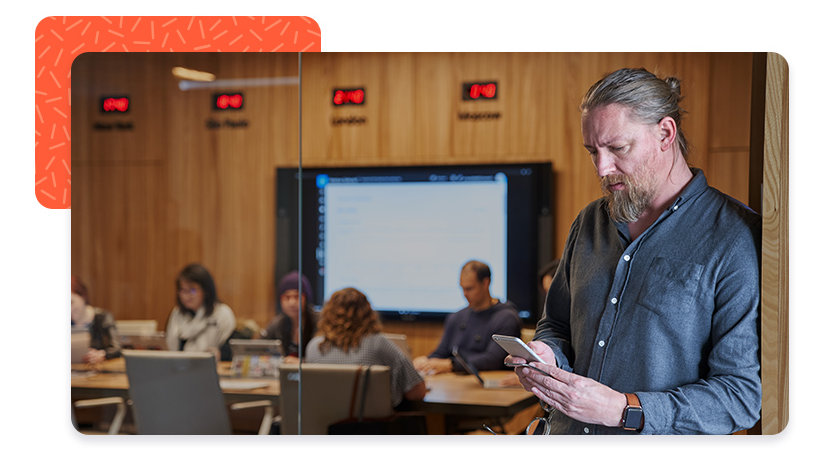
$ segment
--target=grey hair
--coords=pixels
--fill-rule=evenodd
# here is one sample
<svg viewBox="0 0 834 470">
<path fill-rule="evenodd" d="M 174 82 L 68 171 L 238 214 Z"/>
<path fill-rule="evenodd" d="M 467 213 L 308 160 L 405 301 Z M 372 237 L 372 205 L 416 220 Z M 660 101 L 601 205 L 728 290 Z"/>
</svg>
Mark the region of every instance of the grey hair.
<svg viewBox="0 0 834 470">
<path fill-rule="evenodd" d="M 583 98 L 580 108 L 584 114 L 599 107 L 611 104 L 618 104 L 629 107 L 635 117 L 648 124 L 656 124 L 666 117 L 671 117 L 675 122 L 677 127 L 676 142 L 681 153 L 685 159 L 689 151 L 689 146 L 681 128 L 681 117 L 685 111 L 679 106 L 679 102 L 682 98 L 680 81 L 674 77 L 668 77 L 664 80 L 642 68 L 637 69 L 623 68 L 607 75 L 591 86 Z"/>
</svg>

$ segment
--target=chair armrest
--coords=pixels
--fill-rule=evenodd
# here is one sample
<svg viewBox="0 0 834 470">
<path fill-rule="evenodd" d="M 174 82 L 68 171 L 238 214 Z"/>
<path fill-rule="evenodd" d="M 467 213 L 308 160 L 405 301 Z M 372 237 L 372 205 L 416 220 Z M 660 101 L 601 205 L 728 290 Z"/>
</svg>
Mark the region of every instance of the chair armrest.
<svg viewBox="0 0 834 470">
<path fill-rule="evenodd" d="M 273 421 L 274 409 L 271 401 L 267 400 L 259 400 L 255 401 L 232 403 L 229 408 L 233 411 L 262 407 L 264 410 L 264 415 L 258 433 L 260 435 L 264 435 L 268 434 Z"/>
<path fill-rule="evenodd" d="M 113 405 L 124 404 L 124 399 L 121 397 L 104 397 L 106 398 L 89 399 L 79 400 L 72 403 L 78 408 L 86 408 L 109 405 Z"/>
<path fill-rule="evenodd" d="M 115 414 L 108 431 L 108 435 L 114 435 L 118 433 L 126 414 L 126 406 L 123 397 L 106 397 L 104 398 L 78 400 L 72 404 L 77 408 L 86 408 L 112 405 L 116 405 L 116 414 Z"/>
</svg>

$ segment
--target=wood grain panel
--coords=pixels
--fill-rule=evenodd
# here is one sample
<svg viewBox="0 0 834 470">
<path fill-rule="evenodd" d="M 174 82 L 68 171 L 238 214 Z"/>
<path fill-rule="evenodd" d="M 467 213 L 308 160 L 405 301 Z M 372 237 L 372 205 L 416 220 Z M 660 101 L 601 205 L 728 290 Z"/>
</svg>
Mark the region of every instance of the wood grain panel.
<svg viewBox="0 0 834 470">
<path fill-rule="evenodd" d="M 722 151 L 714 150 L 707 153 L 705 175 L 710 185 L 730 196 L 746 204 L 748 196 L 748 184 L 749 152 L 745 150 L 739 151 Z"/>
<path fill-rule="evenodd" d="M 710 89 L 710 102 L 709 145 L 712 150 L 730 150 L 747 147 L 749 144 L 750 128 L 751 87 L 750 80 L 727 80 L 723 77 L 751 77 L 752 69 L 752 54 L 747 53 L 710 54 L 710 83 L 714 84 Z"/>
<path fill-rule="evenodd" d="M 763 392 L 762 415 L 762 433 L 775 434 L 784 430 L 788 420 L 788 287 L 788 220 L 788 69 L 786 61 L 779 54 L 768 53 L 765 110 L 763 199 L 762 294 L 762 378 Z"/>
<path fill-rule="evenodd" d="M 214 274 L 220 298 L 232 307 L 240 319 L 252 318 L 264 325 L 274 313 L 274 166 L 295 163 L 298 152 L 298 86 L 238 87 L 233 89 L 180 91 L 170 69 L 175 65 L 209 71 L 223 79 L 297 76 L 297 54 L 107 54 L 82 55 L 73 68 L 73 169 L 76 174 L 72 218 L 72 268 L 96 290 L 97 304 L 110 308 L 118 318 L 156 319 L 163 326 L 174 301 L 174 277 L 187 262 L 203 262 Z M 107 93 L 129 94 L 132 103 L 130 113 L 123 116 L 101 116 L 96 110 L 99 95 Z M 243 111 L 221 113 L 211 109 L 211 94 L 220 91 L 244 91 L 246 99 Z M 131 122 L 132 131 L 96 131 L 95 123 Z M 210 119 L 220 124 L 215 130 L 206 125 Z"/>
</svg>

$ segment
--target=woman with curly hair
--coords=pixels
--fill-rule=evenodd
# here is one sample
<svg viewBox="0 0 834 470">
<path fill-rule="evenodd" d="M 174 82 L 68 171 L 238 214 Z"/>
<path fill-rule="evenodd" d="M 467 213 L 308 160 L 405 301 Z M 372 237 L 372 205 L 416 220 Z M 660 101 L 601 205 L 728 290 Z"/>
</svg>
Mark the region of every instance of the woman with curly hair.
<svg viewBox="0 0 834 470">
<path fill-rule="evenodd" d="M 392 405 L 396 407 L 404 400 L 422 400 L 426 393 L 425 383 L 410 361 L 400 349 L 381 334 L 382 328 L 378 315 L 372 308 L 365 295 L 357 289 L 351 287 L 334 292 L 322 309 L 318 326 L 318 334 L 308 345 L 306 351 L 307 362 L 317 363 L 379 365 L 391 367 L 391 391 Z"/>
</svg>

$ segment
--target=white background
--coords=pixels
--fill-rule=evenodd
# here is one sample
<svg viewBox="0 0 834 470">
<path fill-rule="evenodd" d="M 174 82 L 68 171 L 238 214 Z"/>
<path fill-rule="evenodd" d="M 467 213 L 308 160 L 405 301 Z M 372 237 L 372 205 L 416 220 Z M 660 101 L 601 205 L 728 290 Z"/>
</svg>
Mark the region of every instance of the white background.
<svg viewBox="0 0 834 470">
<path fill-rule="evenodd" d="M 4 339 L 1 345 L 6 368 L 0 391 L 0 437 L 3 467 L 148 469 L 153 468 L 337 468 L 430 468 L 444 462 L 443 468 L 657 468 L 786 468 L 831 455 L 832 387 L 831 348 L 828 343 L 832 331 L 831 282 L 831 221 L 829 177 L 832 173 L 831 121 L 832 95 L 831 25 L 822 2 L 728 1 L 670 2 L 575 2 L 464 2 L 442 1 L 398 2 L 332 1 L 233 3 L 224 8 L 189 0 L 177 2 L 63 2 L 46 0 L 16 3 L 6 11 L 2 73 L 2 170 L 0 174 L 2 287 Z M 71 430 L 69 416 L 69 375 L 66 370 L 68 287 L 70 272 L 70 211 L 41 208 L 34 195 L 34 32 L 39 20 L 49 15 L 269 15 L 307 15 L 320 23 L 323 51 L 769 51 L 781 53 L 790 65 L 790 419 L 787 429 L 777 436 L 608 439 L 572 437 L 538 439 L 479 437 L 257 439 L 246 437 L 125 438 L 105 439 L 81 438 Z"/>
</svg>

